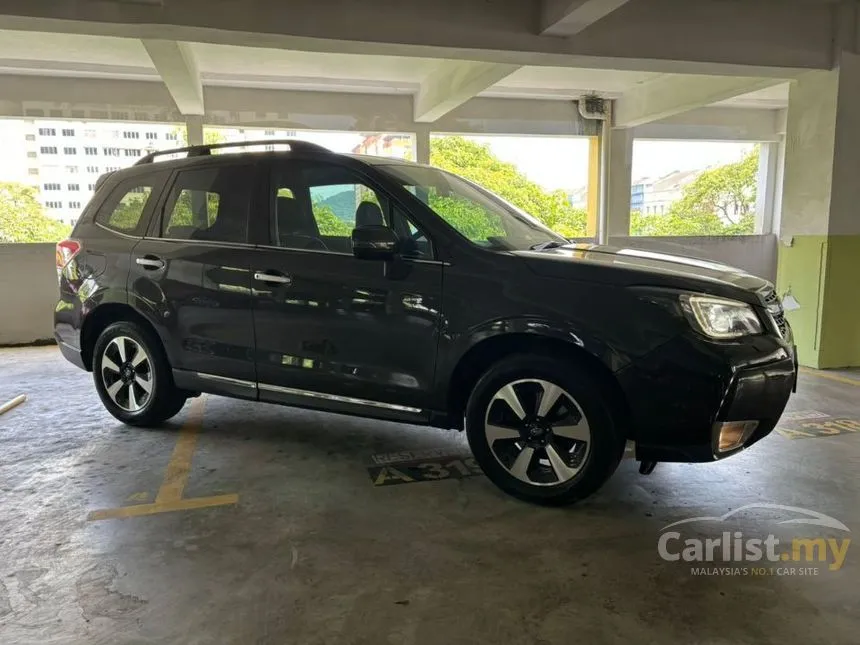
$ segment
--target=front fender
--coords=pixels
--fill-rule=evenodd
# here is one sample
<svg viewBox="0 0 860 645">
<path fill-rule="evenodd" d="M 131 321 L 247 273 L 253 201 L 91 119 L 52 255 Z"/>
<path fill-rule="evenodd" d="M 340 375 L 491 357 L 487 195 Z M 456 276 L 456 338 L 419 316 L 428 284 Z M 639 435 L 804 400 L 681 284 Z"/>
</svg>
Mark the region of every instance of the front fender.
<svg viewBox="0 0 860 645">
<path fill-rule="evenodd" d="M 463 370 L 476 369 L 471 360 L 479 363 L 482 370 L 488 358 L 484 350 L 502 353 L 516 350 L 526 344 L 534 347 L 533 341 L 543 341 L 551 351 L 561 343 L 591 356 L 613 373 L 630 365 L 630 358 L 615 347 L 609 345 L 595 334 L 584 331 L 567 322 L 532 316 L 517 316 L 488 320 L 472 327 L 460 334 L 445 334 L 441 341 L 436 377 L 437 409 L 448 410 L 452 403 L 450 396 L 456 399 L 459 395 L 450 393 L 450 384 Z"/>
<path fill-rule="evenodd" d="M 579 348 L 597 359 L 613 373 L 630 364 L 629 358 L 617 348 L 610 345 L 599 337 L 594 331 L 586 329 L 567 321 L 562 321 L 534 316 L 518 316 L 487 321 L 470 329 L 453 340 L 453 353 L 456 357 L 455 365 L 469 350 L 483 341 L 496 337 L 514 334 L 523 334 L 538 338 L 545 338 L 563 342 Z"/>
</svg>

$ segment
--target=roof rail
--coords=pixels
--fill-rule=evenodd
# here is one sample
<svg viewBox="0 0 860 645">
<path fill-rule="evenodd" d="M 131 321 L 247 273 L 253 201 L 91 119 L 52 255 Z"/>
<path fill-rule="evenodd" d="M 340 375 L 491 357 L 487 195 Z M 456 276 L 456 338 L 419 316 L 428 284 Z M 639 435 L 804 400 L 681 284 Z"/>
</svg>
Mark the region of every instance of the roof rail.
<svg viewBox="0 0 860 645">
<path fill-rule="evenodd" d="M 289 145 L 291 151 L 304 152 L 318 152 L 330 153 L 330 150 L 320 145 L 300 140 L 284 139 L 268 139 L 262 140 L 196 145 L 192 146 L 152 152 L 139 159 L 134 165 L 139 165 L 151 163 L 159 156 L 187 153 L 186 158 L 211 155 L 211 150 L 227 148 L 237 148 L 268 145 Z"/>
</svg>

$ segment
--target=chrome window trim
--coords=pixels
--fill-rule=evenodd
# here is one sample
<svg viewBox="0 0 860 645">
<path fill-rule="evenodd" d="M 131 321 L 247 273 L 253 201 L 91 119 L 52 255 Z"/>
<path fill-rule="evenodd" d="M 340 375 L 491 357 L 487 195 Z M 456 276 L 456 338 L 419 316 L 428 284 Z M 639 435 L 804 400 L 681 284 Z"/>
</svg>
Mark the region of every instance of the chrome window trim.
<svg viewBox="0 0 860 645">
<path fill-rule="evenodd" d="M 123 238 L 133 240 L 138 240 L 142 239 L 141 237 L 132 235 L 125 233 L 120 232 L 108 227 L 101 223 L 97 221 L 93 221 L 93 224 L 101 229 Z"/>
<path fill-rule="evenodd" d="M 173 242 L 187 244 L 213 246 L 224 248 L 255 248 L 258 246 L 250 243 L 227 242 L 221 241 L 199 240 L 159 237 L 145 236 L 141 239 L 149 241 L 158 241 Z"/>
<path fill-rule="evenodd" d="M 194 375 L 205 380 L 210 380 L 223 382 L 243 387 L 257 389 L 257 384 L 253 382 L 223 376 L 197 372 L 193 372 Z"/>
<path fill-rule="evenodd" d="M 259 389 L 267 391 L 319 399 L 343 403 L 366 406 L 411 413 L 420 414 L 423 410 L 418 408 L 363 399 L 330 394 L 262 383 L 258 383 Z"/>
<path fill-rule="evenodd" d="M 270 245 L 256 245 L 256 248 L 262 249 L 288 252 L 313 253 L 331 255 L 342 257 L 349 257 L 354 258 L 353 254 L 327 250 L 315 249 L 302 249 Z M 425 264 L 433 265 L 452 266 L 449 262 L 437 260 L 430 260 L 414 258 L 400 258 L 404 261 Z"/>
<path fill-rule="evenodd" d="M 305 253 L 313 253 L 331 255 L 346 257 L 353 257 L 351 254 L 334 251 L 318 249 L 303 249 L 270 245 L 257 245 L 257 248 L 270 250 L 287 251 Z"/>
</svg>

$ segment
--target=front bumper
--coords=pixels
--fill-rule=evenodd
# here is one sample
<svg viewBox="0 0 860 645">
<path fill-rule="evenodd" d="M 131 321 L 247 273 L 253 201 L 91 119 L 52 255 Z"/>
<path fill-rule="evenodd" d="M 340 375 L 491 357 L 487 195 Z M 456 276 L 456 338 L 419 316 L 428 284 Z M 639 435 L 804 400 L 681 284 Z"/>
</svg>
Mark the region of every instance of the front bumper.
<svg viewBox="0 0 860 645">
<path fill-rule="evenodd" d="M 706 462 L 724 458 L 750 446 L 769 434 L 776 426 L 796 385 L 796 359 L 792 342 L 768 336 L 761 336 L 730 344 L 707 343 L 693 337 L 678 338 L 618 375 L 628 399 L 637 459 L 644 461 Z M 756 421 L 756 427 L 743 437 L 742 443 L 727 450 L 719 450 L 719 432 L 729 422 Z"/>
</svg>

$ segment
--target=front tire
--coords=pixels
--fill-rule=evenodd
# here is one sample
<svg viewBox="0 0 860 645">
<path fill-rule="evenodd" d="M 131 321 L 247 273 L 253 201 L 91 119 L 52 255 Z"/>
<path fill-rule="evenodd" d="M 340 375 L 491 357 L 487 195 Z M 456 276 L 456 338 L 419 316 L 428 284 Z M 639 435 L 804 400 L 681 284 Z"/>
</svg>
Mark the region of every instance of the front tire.
<svg viewBox="0 0 860 645">
<path fill-rule="evenodd" d="M 493 365 L 477 382 L 468 401 L 466 413 L 466 430 L 469 443 L 476 460 L 489 479 L 504 491 L 526 501 L 547 505 L 564 505 L 573 503 L 595 492 L 615 471 L 623 455 L 625 441 L 612 415 L 609 398 L 588 371 L 570 362 L 548 357 L 529 355 L 512 355 Z"/>
<path fill-rule="evenodd" d="M 128 425 L 139 426 L 157 425 L 176 415 L 186 403 L 187 395 L 175 387 L 170 367 L 160 342 L 149 330 L 134 322 L 120 321 L 110 325 L 101 333 L 94 348 L 93 373 L 96 388 L 104 406 L 113 416 Z"/>
</svg>

